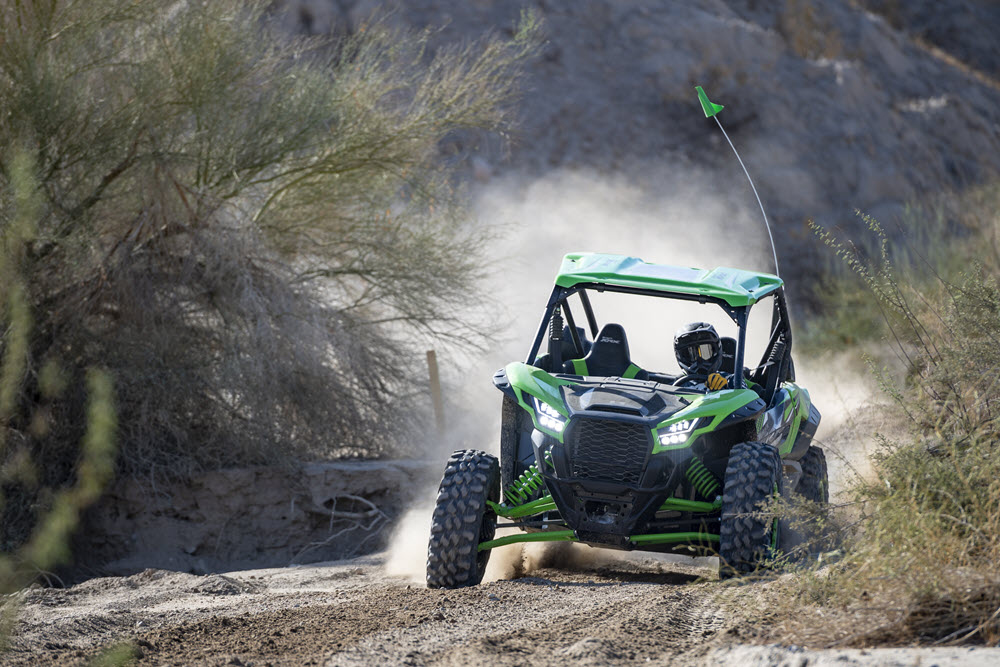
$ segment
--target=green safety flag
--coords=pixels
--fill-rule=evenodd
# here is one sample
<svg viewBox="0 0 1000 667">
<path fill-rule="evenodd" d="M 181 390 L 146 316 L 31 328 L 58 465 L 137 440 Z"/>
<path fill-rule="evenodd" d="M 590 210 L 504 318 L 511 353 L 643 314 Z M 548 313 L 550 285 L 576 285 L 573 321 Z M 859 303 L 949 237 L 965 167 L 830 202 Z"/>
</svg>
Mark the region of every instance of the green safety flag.
<svg viewBox="0 0 1000 667">
<path fill-rule="evenodd" d="M 712 117 L 724 109 L 723 105 L 715 104 L 711 102 L 701 86 L 696 86 L 696 90 L 703 109 L 705 114 L 706 118 Z"/>
<path fill-rule="evenodd" d="M 780 276 L 776 251 L 769 223 L 762 203 L 747 169 L 739 155 L 739 154 L 716 115 L 724 109 L 723 105 L 715 104 L 711 102 L 701 86 L 695 87 L 697 93 L 706 118 L 710 118 L 715 117 L 716 122 L 736 156 L 748 180 L 760 207 L 771 244 L 775 267 L 775 273 Z"/>
</svg>

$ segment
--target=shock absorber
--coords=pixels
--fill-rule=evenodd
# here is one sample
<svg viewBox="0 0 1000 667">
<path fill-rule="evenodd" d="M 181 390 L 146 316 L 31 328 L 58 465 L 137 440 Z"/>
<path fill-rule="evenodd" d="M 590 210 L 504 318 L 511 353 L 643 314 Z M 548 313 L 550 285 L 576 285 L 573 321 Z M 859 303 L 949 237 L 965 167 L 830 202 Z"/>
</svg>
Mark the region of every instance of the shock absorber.
<svg viewBox="0 0 1000 667">
<path fill-rule="evenodd" d="M 564 323 L 561 313 L 561 307 L 557 305 L 553 311 L 550 322 L 549 341 L 549 351 L 553 372 L 561 372 L 563 360 L 562 355 L 562 339 Z"/>
<path fill-rule="evenodd" d="M 526 503 L 536 491 L 544 487 L 544 480 L 540 471 L 536 460 L 517 480 L 516 479 L 504 493 L 507 500 L 511 505 L 520 505 Z"/>
<path fill-rule="evenodd" d="M 720 489 L 720 485 L 718 481 L 711 471 L 709 471 L 697 457 L 692 457 L 691 461 L 685 473 L 685 475 L 697 492 L 703 497 L 710 500 L 714 499 L 718 494 Z"/>
</svg>

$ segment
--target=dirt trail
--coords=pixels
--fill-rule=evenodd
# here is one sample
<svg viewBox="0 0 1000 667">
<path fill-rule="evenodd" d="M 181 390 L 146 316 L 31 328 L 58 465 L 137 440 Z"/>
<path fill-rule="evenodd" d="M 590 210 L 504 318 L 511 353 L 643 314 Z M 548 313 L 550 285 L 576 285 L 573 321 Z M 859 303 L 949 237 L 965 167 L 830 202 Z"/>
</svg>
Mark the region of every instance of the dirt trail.
<svg viewBox="0 0 1000 667">
<path fill-rule="evenodd" d="M 1000 651 L 992 649 L 897 653 L 848 651 L 806 652 L 792 648 L 741 646 L 731 615 L 720 608 L 720 587 L 709 568 L 698 562 L 630 555 L 619 560 L 573 565 L 574 569 L 540 569 L 518 579 L 496 581 L 457 591 L 431 590 L 384 572 L 385 555 L 318 565 L 199 576 L 153 569 L 128 577 L 96 579 L 68 589 L 36 588 L 22 593 L 22 610 L 11 649 L 0 661 L 10 665 L 84 665 L 117 642 L 131 641 L 139 665 L 443 665 L 682 664 L 853 664 L 904 665 L 922 657 L 944 664 L 959 658 L 962 664 L 997 664 Z M 753 596 L 759 584 L 741 585 L 739 596 Z"/>
<path fill-rule="evenodd" d="M 383 556 L 323 565 L 200 576 L 153 570 L 129 577 L 98 579 L 67 589 L 34 589 L 24 594 L 20 626 L 6 661 L 13 665 L 46 662 L 80 665 L 114 642 L 129 639 L 140 649 L 139 664 L 463 664 L 488 658 L 496 664 L 608 661 L 655 658 L 682 650 L 718 631 L 723 619 L 710 602 L 714 595 L 712 583 L 699 583 L 700 576 L 711 576 L 711 570 L 636 557 L 587 571 L 538 570 L 531 576 L 455 591 L 432 590 L 383 573 Z M 649 632 L 659 637 L 652 647 L 643 638 Z"/>
</svg>

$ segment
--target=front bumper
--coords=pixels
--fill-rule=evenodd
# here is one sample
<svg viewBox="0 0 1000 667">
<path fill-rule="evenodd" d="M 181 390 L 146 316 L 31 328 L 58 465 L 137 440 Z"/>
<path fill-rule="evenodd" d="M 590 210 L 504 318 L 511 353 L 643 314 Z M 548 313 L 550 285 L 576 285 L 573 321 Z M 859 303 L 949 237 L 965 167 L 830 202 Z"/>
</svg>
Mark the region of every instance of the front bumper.
<svg viewBox="0 0 1000 667">
<path fill-rule="evenodd" d="M 679 486 L 692 456 L 689 448 L 652 455 L 653 439 L 649 421 L 624 415 L 575 416 L 567 425 L 562 444 L 549 437 L 535 439 L 537 460 L 547 460 L 552 463 L 543 468 L 543 477 L 562 520 L 574 533 L 578 541 L 609 547 L 630 549 L 636 546 L 631 537 L 640 534 L 681 530 L 703 530 L 706 519 L 683 512 L 661 512 L 661 506 Z"/>
</svg>

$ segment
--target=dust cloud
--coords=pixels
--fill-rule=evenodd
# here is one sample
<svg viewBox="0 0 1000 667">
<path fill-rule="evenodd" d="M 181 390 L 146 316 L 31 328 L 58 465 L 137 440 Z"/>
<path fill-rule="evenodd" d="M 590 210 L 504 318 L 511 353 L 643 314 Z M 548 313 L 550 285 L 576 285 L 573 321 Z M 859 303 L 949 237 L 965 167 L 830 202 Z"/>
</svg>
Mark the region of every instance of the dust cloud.
<svg viewBox="0 0 1000 667">
<path fill-rule="evenodd" d="M 581 544 L 566 542 L 530 543 L 510 545 L 494 550 L 487 567 L 484 582 L 511 579 L 532 575 L 542 569 L 555 568 L 566 571 L 591 571 L 626 561 L 636 560 L 627 552 L 596 548 Z"/>
<path fill-rule="evenodd" d="M 831 498 L 835 503 L 856 479 L 868 477 L 871 473 L 870 458 L 875 446 L 874 433 L 897 430 L 878 417 L 882 414 L 877 398 L 879 394 L 873 375 L 860 365 L 857 351 L 828 352 L 818 357 L 807 357 L 800 354 L 795 357 L 797 383 L 808 390 L 812 401 L 823 415 L 814 443 L 823 448 L 827 459 Z"/>
<path fill-rule="evenodd" d="M 421 584 L 425 583 L 427 553 L 433 507 L 429 505 L 422 505 L 408 511 L 398 522 L 391 538 L 385 568 L 387 574 L 404 578 L 408 581 Z"/>
</svg>

